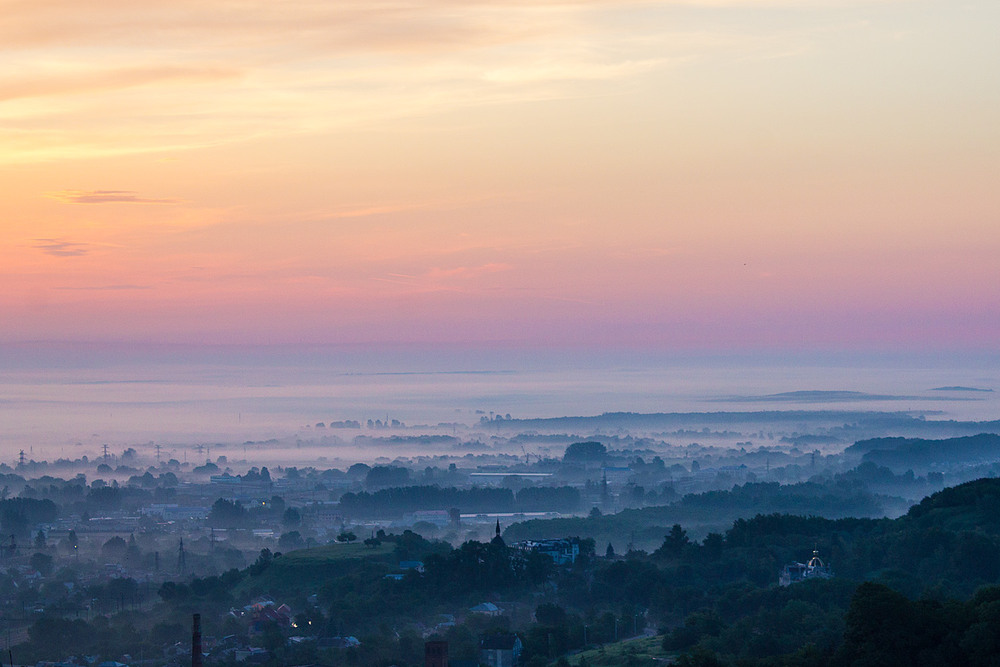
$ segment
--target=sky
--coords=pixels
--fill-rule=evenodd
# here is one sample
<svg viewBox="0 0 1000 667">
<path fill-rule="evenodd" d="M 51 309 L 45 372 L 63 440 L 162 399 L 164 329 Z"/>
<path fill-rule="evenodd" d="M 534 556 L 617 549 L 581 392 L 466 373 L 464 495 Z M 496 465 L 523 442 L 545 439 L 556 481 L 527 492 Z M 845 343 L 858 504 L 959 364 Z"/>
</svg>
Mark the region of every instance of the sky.
<svg viewBox="0 0 1000 667">
<path fill-rule="evenodd" d="M 1000 336 L 1000 48 L 997 0 L 503 0 L 416 0 L 345 2 L 318 0 L 0 0 L 0 343 L 39 341 L 280 345 L 386 343 L 678 349 L 994 349 Z"/>
</svg>

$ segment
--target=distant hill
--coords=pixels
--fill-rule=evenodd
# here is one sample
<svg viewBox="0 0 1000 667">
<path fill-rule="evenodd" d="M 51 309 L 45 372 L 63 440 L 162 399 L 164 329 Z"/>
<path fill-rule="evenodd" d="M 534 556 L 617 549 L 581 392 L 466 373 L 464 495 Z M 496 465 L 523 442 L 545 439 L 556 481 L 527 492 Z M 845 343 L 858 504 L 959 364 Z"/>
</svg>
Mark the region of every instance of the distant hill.
<svg viewBox="0 0 1000 667">
<path fill-rule="evenodd" d="M 957 531 L 968 530 L 996 536 L 1000 536 L 1000 478 L 984 478 L 944 489 L 925 498 L 910 509 L 905 518 L 924 529 L 935 528 Z"/>
<path fill-rule="evenodd" d="M 990 393 L 995 390 L 988 388 L 981 388 L 962 386 L 945 386 L 941 387 L 932 388 L 931 391 L 946 391 L 969 392 L 981 392 Z"/>
<path fill-rule="evenodd" d="M 914 396 L 878 394 L 872 394 L 864 392 L 843 390 L 800 390 L 772 394 L 753 396 L 736 396 L 717 400 L 757 402 L 759 401 L 818 402 L 876 401 L 913 400 L 919 398 Z"/>
<path fill-rule="evenodd" d="M 876 423 L 880 425 L 910 425 L 921 422 L 918 418 L 907 412 L 883 412 L 820 410 L 769 410 L 765 411 L 736 411 L 669 413 L 649 413 L 615 412 L 592 416 L 571 416 L 531 419 L 513 419 L 490 423 L 491 427 L 522 430 L 529 428 L 587 428 L 600 427 L 604 428 L 621 427 L 669 428 L 688 427 L 693 424 L 720 425 L 755 423 L 793 424 L 810 421 L 853 422 Z"/>
<path fill-rule="evenodd" d="M 239 595 L 254 595 L 280 592 L 284 595 L 313 593 L 322 584 L 346 573 L 358 570 L 370 571 L 373 577 L 378 578 L 391 570 L 395 544 L 386 541 L 373 548 L 358 542 L 349 544 L 337 544 L 293 551 L 273 559 L 268 566 L 242 581 L 235 592 Z"/>
<path fill-rule="evenodd" d="M 609 542 L 623 549 L 628 541 L 633 541 L 637 548 L 656 548 L 671 525 L 679 523 L 699 534 L 724 531 L 737 519 L 775 513 L 822 517 L 833 519 L 852 517 L 873 517 L 897 516 L 907 510 L 908 503 L 899 498 L 865 493 L 855 488 L 805 483 L 787 485 L 772 483 L 750 483 L 724 490 L 688 495 L 669 505 L 625 510 L 616 514 L 586 517 L 531 520 L 511 525 L 504 533 L 505 539 L 514 541 L 565 536 L 591 537 L 601 546 Z"/>
<path fill-rule="evenodd" d="M 888 467 L 897 473 L 910 469 L 917 473 L 929 470 L 938 470 L 974 464 L 1000 462 L 1000 435 L 992 433 L 981 433 L 976 435 L 936 440 L 917 438 L 878 438 L 859 441 L 845 450 L 846 455 L 860 455 L 861 460 Z"/>
<path fill-rule="evenodd" d="M 615 412 L 592 416 L 571 416 L 530 419 L 506 419 L 489 423 L 491 430 L 519 433 L 531 432 L 536 435 L 558 434 L 566 441 L 589 437 L 584 434 L 624 432 L 665 431 L 726 428 L 745 432 L 763 428 L 786 429 L 802 432 L 802 425 L 822 426 L 828 429 L 828 435 L 853 440 L 877 434 L 897 434 L 926 437 L 954 437 L 1000 430 L 1000 421 L 983 422 L 927 419 L 921 414 L 909 412 L 886 412 L 851 410 L 764 410 L 681 413 L 649 413 Z"/>
</svg>

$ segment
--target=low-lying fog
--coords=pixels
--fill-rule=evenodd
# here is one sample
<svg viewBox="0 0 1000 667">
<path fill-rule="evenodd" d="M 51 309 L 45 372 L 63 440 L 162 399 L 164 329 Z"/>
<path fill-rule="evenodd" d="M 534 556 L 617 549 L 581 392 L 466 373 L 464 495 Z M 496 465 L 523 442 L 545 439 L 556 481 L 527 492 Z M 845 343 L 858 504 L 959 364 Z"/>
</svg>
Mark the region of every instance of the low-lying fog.
<svg viewBox="0 0 1000 667">
<path fill-rule="evenodd" d="M 691 356 L 639 353 L 541 352 L 412 349 L 372 350 L 333 348 L 293 352 L 239 348 L 162 348 L 124 351 L 101 347 L 22 346 L 0 350 L 0 460 L 13 463 L 21 450 L 36 460 L 98 455 L 105 443 L 118 452 L 123 446 L 160 446 L 163 457 L 199 459 L 205 455 L 192 447 L 208 444 L 211 453 L 262 464 L 304 465 L 326 460 L 363 460 L 446 453 L 461 455 L 453 441 L 416 441 L 411 436 L 429 434 L 456 437 L 465 449 L 495 451 L 489 437 L 502 435 L 496 416 L 526 419 L 621 412 L 652 413 L 741 412 L 809 410 L 911 412 L 932 420 L 990 420 L 999 417 L 1000 363 L 992 357 L 825 356 Z M 746 425 L 727 436 L 703 436 L 721 446 L 733 446 L 749 437 Z M 661 440 L 684 446 L 695 438 L 663 435 Z M 545 443 L 529 443 L 533 451 L 546 454 Z M 361 428 L 330 428 L 356 420 Z M 408 441 L 391 443 L 391 436 L 408 436 Z M 508 448 L 521 455 L 522 442 Z M 649 434 L 628 429 L 634 438 Z M 553 442 L 553 454 L 566 445 Z"/>
</svg>

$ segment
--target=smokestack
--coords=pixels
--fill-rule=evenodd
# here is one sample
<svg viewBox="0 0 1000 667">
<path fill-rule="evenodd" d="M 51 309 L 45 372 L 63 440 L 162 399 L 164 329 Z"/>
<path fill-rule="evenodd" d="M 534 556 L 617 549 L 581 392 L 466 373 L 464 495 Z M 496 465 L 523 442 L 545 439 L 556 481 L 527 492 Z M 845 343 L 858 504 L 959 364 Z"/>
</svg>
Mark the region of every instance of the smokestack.
<svg viewBox="0 0 1000 667">
<path fill-rule="evenodd" d="M 448 641 L 427 641 L 425 644 L 425 667 L 447 667 L 449 661 L 448 656 Z"/>
<path fill-rule="evenodd" d="M 202 642 L 200 618 L 200 614 L 196 613 L 193 616 L 192 645 L 191 660 L 192 667 L 202 667 L 203 660 L 202 649 Z"/>
</svg>

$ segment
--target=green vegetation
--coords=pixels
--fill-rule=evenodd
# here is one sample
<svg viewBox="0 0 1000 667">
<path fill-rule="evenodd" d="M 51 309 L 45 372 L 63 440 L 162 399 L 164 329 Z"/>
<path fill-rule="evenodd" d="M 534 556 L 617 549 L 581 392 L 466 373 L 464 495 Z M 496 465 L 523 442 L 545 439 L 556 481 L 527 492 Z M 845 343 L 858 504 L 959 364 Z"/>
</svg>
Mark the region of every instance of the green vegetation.
<svg viewBox="0 0 1000 667">
<path fill-rule="evenodd" d="M 381 543 L 376 546 L 369 546 L 362 543 L 355 542 L 349 543 L 330 545 L 291 552 L 283 555 L 280 561 L 280 567 L 294 568 L 323 566 L 337 561 L 353 559 L 368 559 L 385 557 L 391 554 L 395 548 L 395 544 L 391 542 Z M 275 567 L 279 567 L 278 562 Z"/>
<path fill-rule="evenodd" d="M 1000 435 L 988 433 L 981 433 L 976 435 L 938 440 L 931 440 L 919 438 L 878 438 L 859 441 L 845 450 L 845 455 L 849 456 L 861 454 L 862 460 L 887 467 L 895 471 L 903 471 L 910 470 L 918 472 L 935 469 L 943 461 L 963 461 L 975 462 L 993 460 L 1000 451 Z"/>
<path fill-rule="evenodd" d="M 652 665 L 674 655 L 678 665 L 802 666 L 923 665 L 989 665 L 1000 659 L 1000 510 L 1000 479 L 981 479 L 935 493 L 898 518 L 830 518 L 772 513 L 737 519 L 725 529 L 696 540 L 680 520 L 659 529 L 656 549 L 608 550 L 588 539 L 577 539 L 581 555 L 574 564 L 558 568 L 545 554 L 512 549 L 500 539 L 457 546 L 427 540 L 412 531 L 279 554 L 263 549 L 251 565 L 215 576 L 170 581 L 148 592 L 140 582 L 125 578 L 90 586 L 33 620 L 28 640 L 13 649 L 19 662 L 59 659 L 76 652 L 155 655 L 165 641 L 182 641 L 192 612 L 201 612 L 206 635 L 241 638 L 269 650 L 265 665 L 312 664 L 381 666 L 420 664 L 424 631 L 448 640 L 452 658 L 474 658 L 478 638 L 485 633 L 513 630 L 522 638 L 525 665 Z M 834 503 L 837 495 L 821 493 L 828 485 L 806 484 L 784 489 L 768 484 L 749 484 L 732 490 L 682 498 L 678 509 L 697 517 L 743 501 L 761 506 Z M 806 560 L 815 547 L 832 565 L 836 576 L 777 587 L 777 575 L 784 564 Z M 667 507 L 578 520 L 615 529 L 653 516 L 666 522 L 678 508 Z M 254 616 L 248 605 L 263 595 L 294 610 L 294 628 Z M 29 609 L 42 594 L 0 575 L 0 591 Z M 361 646 L 319 650 L 317 637 L 358 637 Z M 78 620 L 74 602 L 95 601 L 96 618 Z M 555 537 L 563 521 L 529 523 Z M 484 601 L 497 604 L 496 615 L 469 612 Z M 53 582 L 43 591 L 46 596 L 67 595 L 61 583 Z M 130 550 L 129 541 L 108 539 L 108 549 Z M 207 664 L 224 664 L 229 658 L 219 653 Z M 401 566 L 401 561 L 421 561 L 422 568 Z M 849 498 L 853 487 L 845 481 L 843 497 Z M 645 637 L 648 628 L 659 628 L 657 637 Z M 303 642 L 285 641 L 294 632 Z M 40 549 L 46 537 L 35 536 Z"/>
<path fill-rule="evenodd" d="M 361 569 L 375 576 L 381 576 L 390 571 L 392 562 L 397 550 L 396 543 L 386 541 L 374 546 L 356 542 L 331 545 L 296 551 L 274 557 L 266 549 L 248 571 L 250 576 L 243 579 L 233 593 L 241 596 L 268 594 L 287 596 L 302 595 L 316 590 L 330 580 Z"/>
<path fill-rule="evenodd" d="M 662 638 L 653 636 L 635 638 L 603 645 L 597 648 L 589 649 L 566 657 L 566 663 L 574 667 L 651 667 L 662 664 L 675 654 L 664 650 L 662 646 Z M 560 662 L 554 664 L 559 667 Z"/>
<path fill-rule="evenodd" d="M 477 487 L 462 489 L 451 487 L 444 488 L 434 485 L 419 486 L 404 486 L 381 489 L 374 492 L 345 493 L 339 499 L 340 510 L 347 516 L 358 518 L 383 517 L 399 517 L 409 512 L 447 507 L 460 507 L 467 512 L 499 512 L 550 510 L 571 512 L 579 509 L 581 498 L 579 490 L 570 486 L 556 487 L 527 487 L 514 492 L 507 488 Z"/>
<path fill-rule="evenodd" d="M 658 544 L 664 533 L 676 522 L 702 533 L 725 530 L 734 520 L 756 514 L 770 514 L 774 513 L 822 516 L 829 518 L 854 517 L 880 517 L 892 512 L 903 512 L 906 504 L 899 499 L 870 494 L 853 484 L 830 484 L 813 482 L 785 485 L 773 483 L 749 483 L 726 490 L 687 495 L 670 505 L 625 510 L 614 515 L 594 513 L 587 517 L 527 521 L 513 525 L 504 533 L 510 540 L 543 539 L 552 535 L 577 535 L 589 537 L 599 544 L 613 543 L 619 551 L 628 541 L 640 545 Z"/>
</svg>

